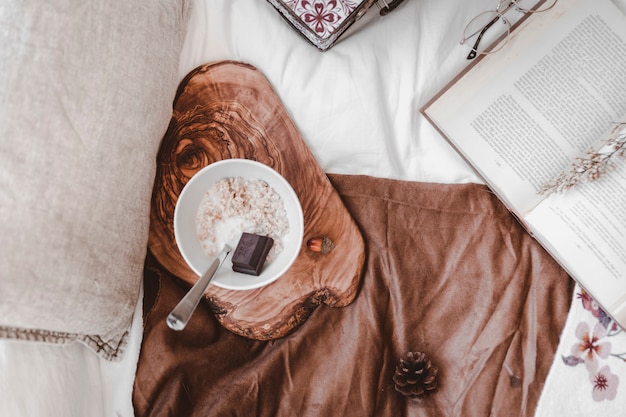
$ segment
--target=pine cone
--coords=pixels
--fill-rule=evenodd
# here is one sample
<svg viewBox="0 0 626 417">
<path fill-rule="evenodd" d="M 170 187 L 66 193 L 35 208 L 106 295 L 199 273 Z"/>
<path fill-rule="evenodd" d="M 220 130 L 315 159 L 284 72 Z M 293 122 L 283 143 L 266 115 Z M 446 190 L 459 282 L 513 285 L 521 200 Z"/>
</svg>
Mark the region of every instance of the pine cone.
<svg viewBox="0 0 626 417">
<path fill-rule="evenodd" d="M 437 378 L 438 368 L 434 367 L 431 362 L 424 353 L 418 352 L 408 352 L 399 362 L 396 368 L 393 378 L 395 385 L 395 389 L 402 394 L 411 398 L 418 398 L 426 394 L 430 394 L 435 392 L 437 388 Z"/>
</svg>

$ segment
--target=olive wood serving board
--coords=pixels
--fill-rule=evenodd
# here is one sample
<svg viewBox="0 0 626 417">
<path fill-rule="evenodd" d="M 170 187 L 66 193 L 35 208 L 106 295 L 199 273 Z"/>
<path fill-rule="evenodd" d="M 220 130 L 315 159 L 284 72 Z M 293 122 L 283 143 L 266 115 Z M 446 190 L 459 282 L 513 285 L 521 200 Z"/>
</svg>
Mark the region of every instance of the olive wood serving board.
<svg viewBox="0 0 626 417">
<path fill-rule="evenodd" d="M 189 73 L 181 82 L 174 101 L 172 119 L 159 149 L 157 170 L 150 214 L 151 223 L 148 247 L 159 263 L 171 273 L 192 286 L 199 278 L 188 266 L 180 254 L 174 237 L 173 216 L 177 199 L 184 186 L 195 173 L 208 164 L 228 158 L 246 158 L 264 163 L 278 171 L 289 181 L 300 200 L 304 215 L 304 236 L 299 255 L 292 267 L 278 280 L 266 286 L 253 290 L 239 291 L 210 286 L 205 295 L 219 322 L 232 332 L 252 339 L 267 340 L 285 336 L 302 324 L 322 302 L 331 307 L 343 307 L 352 302 L 356 296 L 364 263 L 364 242 L 360 231 L 324 172 L 317 163 L 268 80 L 256 68 L 240 62 L 222 61 L 201 66 Z M 336 246 L 327 254 L 308 250 L 306 244 L 309 238 L 327 236 Z"/>
</svg>

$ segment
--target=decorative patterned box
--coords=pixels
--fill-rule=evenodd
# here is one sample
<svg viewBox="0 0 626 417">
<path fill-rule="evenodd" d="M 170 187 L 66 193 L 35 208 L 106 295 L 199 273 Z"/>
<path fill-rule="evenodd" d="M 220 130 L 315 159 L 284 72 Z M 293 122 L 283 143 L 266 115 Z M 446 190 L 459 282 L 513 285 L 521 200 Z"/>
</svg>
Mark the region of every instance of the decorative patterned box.
<svg viewBox="0 0 626 417">
<path fill-rule="evenodd" d="M 379 4 L 380 14 L 384 15 L 396 8 L 404 0 L 268 0 L 292 26 L 308 40 L 321 50 L 326 50 L 333 46 L 339 37 L 355 22 L 362 17 L 372 5 Z"/>
</svg>

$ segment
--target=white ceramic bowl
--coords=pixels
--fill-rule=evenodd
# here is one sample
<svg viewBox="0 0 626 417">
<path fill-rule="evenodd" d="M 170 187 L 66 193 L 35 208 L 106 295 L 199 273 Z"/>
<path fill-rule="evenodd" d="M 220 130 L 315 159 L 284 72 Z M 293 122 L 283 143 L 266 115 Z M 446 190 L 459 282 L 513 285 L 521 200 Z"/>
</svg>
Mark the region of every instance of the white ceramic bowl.
<svg viewBox="0 0 626 417">
<path fill-rule="evenodd" d="M 261 179 L 265 181 L 281 196 L 289 224 L 289 232 L 282 238 L 283 249 L 275 258 L 267 262 L 259 276 L 244 274 L 232 271 L 232 251 L 216 274 L 211 284 L 227 289 L 238 290 L 247 290 L 261 287 L 275 281 L 286 272 L 296 259 L 301 249 L 303 236 L 303 215 L 300 202 L 289 182 L 275 170 L 264 164 L 255 161 L 243 159 L 227 159 L 210 164 L 196 173 L 184 187 L 177 202 L 174 214 L 174 229 L 176 242 L 184 259 L 193 271 L 200 276 L 207 270 L 212 260 L 204 251 L 196 231 L 196 220 L 197 212 L 205 194 L 215 182 L 225 178 L 240 177 L 249 180 Z"/>
</svg>

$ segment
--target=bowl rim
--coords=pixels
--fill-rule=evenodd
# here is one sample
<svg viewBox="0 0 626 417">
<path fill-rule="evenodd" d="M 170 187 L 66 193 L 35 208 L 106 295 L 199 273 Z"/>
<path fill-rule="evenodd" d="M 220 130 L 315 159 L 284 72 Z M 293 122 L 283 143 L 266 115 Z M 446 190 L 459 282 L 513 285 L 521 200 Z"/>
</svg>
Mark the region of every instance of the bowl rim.
<svg viewBox="0 0 626 417">
<path fill-rule="evenodd" d="M 301 202 L 295 191 L 287 179 L 269 165 L 253 160 L 242 158 L 230 158 L 211 163 L 198 171 L 190 178 L 181 191 L 175 206 L 173 221 L 175 241 L 181 256 L 193 272 L 201 276 L 211 263 L 213 258 L 205 254 L 202 250 L 195 231 L 195 220 L 201 199 L 204 194 L 212 184 L 224 178 L 237 176 L 247 179 L 262 179 L 268 182 L 280 195 L 286 210 L 289 221 L 289 231 L 283 239 L 284 248 L 259 276 L 242 274 L 232 271 L 232 258 L 233 249 L 217 272 L 211 284 L 225 289 L 236 290 L 248 290 L 263 287 L 275 281 L 285 274 L 297 259 L 301 250 L 304 231 L 304 222 Z M 231 172 L 236 168 L 242 168 L 236 175 L 221 175 L 220 172 Z M 280 258 L 285 262 L 282 267 L 273 263 Z M 191 224 L 193 224 L 193 235 L 195 239 L 190 239 Z M 219 178 L 209 174 L 218 172 Z M 246 175 L 245 167 L 249 169 L 250 175 Z M 288 248 L 295 248 L 292 252 L 285 251 Z M 195 216 L 189 215 L 191 210 Z"/>
</svg>

